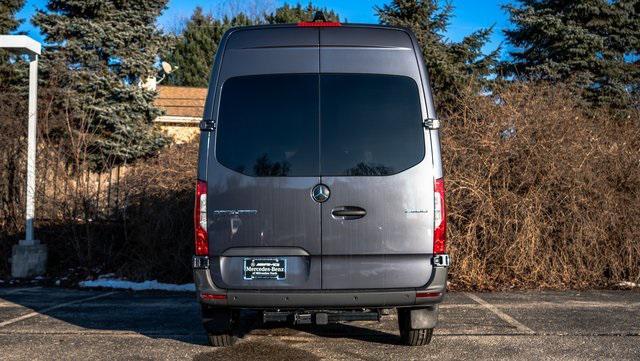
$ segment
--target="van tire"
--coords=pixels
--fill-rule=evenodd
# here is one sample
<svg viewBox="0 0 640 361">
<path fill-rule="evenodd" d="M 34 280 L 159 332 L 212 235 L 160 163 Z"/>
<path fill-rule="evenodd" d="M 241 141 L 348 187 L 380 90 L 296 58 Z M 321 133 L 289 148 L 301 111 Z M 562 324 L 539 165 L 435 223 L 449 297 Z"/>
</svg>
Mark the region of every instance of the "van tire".
<svg viewBox="0 0 640 361">
<path fill-rule="evenodd" d="M 209 344 L 214 347 L 226 347 L 231 346 L 236 342 L 237 338 L 234 333 L 234 330 L 237 323 L 237 315 L 232 310 L 224 308 L 213 308 L 206 305 L 202 304 L 202 311 L 203 325 L 206 331 Z"/>
<path fill-rule="evenodd" d="M 421 329 L 411 329 L 410 310 L 408 309 L 398 309 L 398 317 L 400 333 L 400 336 L 402 344 L 410 346 L 423 346 L 429 344 L 431 340 L 433 332 L 433 328 Z"/>
<path fill-rule="evenodd" d="M 236 337 L 231 334 L 208 334 L 208 341 L 210 345 L 210 346 L 217 347 L 226 347 L 233 346 L 233 345 L 236 341 Z"/>
</svg>

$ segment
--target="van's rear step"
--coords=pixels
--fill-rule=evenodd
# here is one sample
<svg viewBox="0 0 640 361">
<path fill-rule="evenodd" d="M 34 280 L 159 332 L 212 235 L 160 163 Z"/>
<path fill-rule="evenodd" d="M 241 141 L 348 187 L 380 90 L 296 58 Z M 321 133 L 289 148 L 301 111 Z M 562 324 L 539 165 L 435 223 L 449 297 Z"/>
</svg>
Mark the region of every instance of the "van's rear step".
<svg viewBox="0 0 640 361">
<path fill-rule="evenodd" d="M 325 325 L 329 323 L 334 323 L 344 321 L 380 321 L 381 313 L 377 310 L 329 310 L 307 311 L 263 311 L 263 322 L 291 322 L 294 324 L 312 324 Z"/>
</svg>

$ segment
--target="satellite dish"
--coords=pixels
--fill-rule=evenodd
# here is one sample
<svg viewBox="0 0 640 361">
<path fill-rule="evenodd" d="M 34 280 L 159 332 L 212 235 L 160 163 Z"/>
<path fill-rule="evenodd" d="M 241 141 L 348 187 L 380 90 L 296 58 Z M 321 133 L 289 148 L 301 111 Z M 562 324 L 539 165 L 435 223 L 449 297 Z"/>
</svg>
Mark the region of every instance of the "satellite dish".
<svg viewBox="0 0 640 361">
<path fill-rule="evenodd" d="M 164 80 L 168 74 L 170 74 L 174 71 L 178 69 L 179 67 L 176 66 L 175 69 L 172 65 L 165 61 L 162 61 L 161 64 L 162 69 L 164 73 L 160 79 L 155 82 L 158 84 Z"/>
<path fill-rule="evenodd" d="M 161 64 L 163 71 L 167 74 L 169 74 L 174 70 L 172 66 L 168 62 L 164 61 L 163 60 Z"/>
</svg>

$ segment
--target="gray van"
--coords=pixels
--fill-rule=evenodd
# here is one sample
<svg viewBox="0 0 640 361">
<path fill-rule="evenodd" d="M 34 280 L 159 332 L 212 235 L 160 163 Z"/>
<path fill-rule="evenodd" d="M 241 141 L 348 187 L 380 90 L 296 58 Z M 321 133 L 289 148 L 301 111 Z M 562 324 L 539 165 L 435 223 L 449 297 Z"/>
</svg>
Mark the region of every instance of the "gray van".
<svg viewBox="0 0 640 361">
<path fill-rule="evenodd" d="M 205 328 L 212 346 L 227 346 L 235 342 L 241 310 L 256 310 L 264 322 L 276 321 L 321 325 L 340 321 L 375 320 L 397 308 L 401 339 L 407 345 L 429 344 L 437 320 L 438 306 L 445 293 L 449 258 L 446 252 L 446 231 L 444 190 L 438 127 L 427 75 L 415 36 L 406 29 L 375 25 L 352 25 L 320 21 L 285 25 L 265 25 L 230 29 L 222 38 L 213 67 L 201 130 L 195 215 L 195 237 L 194 276 Z"/>
</svg>

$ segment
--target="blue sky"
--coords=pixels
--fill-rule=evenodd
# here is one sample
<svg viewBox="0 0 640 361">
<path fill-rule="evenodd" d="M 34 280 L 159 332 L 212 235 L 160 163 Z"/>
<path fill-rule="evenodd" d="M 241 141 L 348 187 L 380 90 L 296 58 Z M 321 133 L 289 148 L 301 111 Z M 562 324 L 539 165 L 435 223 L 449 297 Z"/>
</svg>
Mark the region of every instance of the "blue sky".
<svg viewBox="0 0 640 361">
<path fill-rule="evenodd" d="M 500 5 L 510 2 L 507 0 L 451 0 L 456 9 L 446 36 L 453 41 L 457 41 L 474 30 L 482 27 L 495 26 L 490 44 L 485 47 L 485 52 L 494 49 L 504 40 L 501 30 L 509 26 L 507 17 Z M 258 11 L 275 7 L 287 2 L 296 4 L 296 1 L 266 0 L 170 0 L 167 9 L 159 20 L 160 26 L 166 29 L 175 29 L 182 19 L 189 17 L 195 7 L 199 5 L 207 11 L 211 11 L 215 13 L 223 13 L 235 8 L 242 7 L 249 11 L 253 9 Z M 379 0 L 313 0 L 314 5 L 335 9 L 342 18 L 354 23 L 377 23 L 378 21 L 373 9 L 376 5 L 380 6 L 389 1 Z M 19 28 L 38 40 L 42 39 L 38 30 L 31 25 L 28 21 L 36 9 L 45 7 L 46 0 L 27 0 L 26 5 L 19 14 L 20 18 L 28 20 Z M 308 0 L 302 0 L 302 4 L 306 4 Z"/>
</svg>

